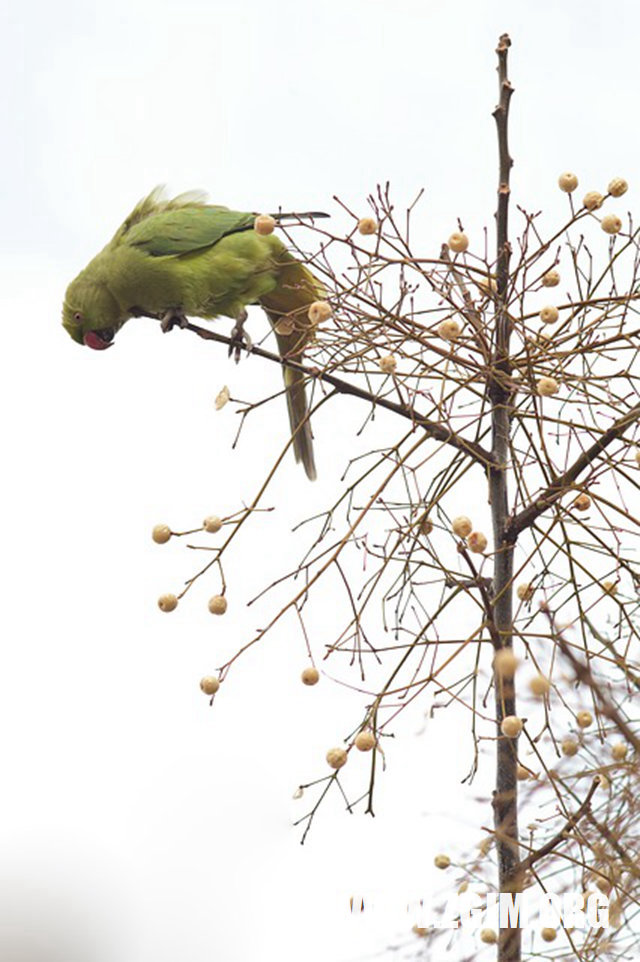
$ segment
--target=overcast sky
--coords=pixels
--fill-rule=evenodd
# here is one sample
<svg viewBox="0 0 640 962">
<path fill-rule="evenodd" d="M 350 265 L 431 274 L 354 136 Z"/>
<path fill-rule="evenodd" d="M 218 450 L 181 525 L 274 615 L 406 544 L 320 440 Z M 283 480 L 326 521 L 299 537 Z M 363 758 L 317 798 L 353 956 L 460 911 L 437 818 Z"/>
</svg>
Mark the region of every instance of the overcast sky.
<svg viewBox="0 0 640 962">
<path fill-rule="evenodd" d="M 153 546 L 148 533 L 155 523 L 196 526 L 207 513 L 227 514 L 249 499 L 286 437 L 286 419 L 250 422 L 238 450 L 231 450 L 237 420 L 230 409 L 215 413 L 212 400 L 225 382 L 239 398 L 277 391 L 277 370 L 252 358 L 236 368 L 217 350 L 178 333 L 164 339 L 150 321 L 131 322 L 112 351 L 88 356 L 59 327 L 64 287 L 106 241 L 137 200 L 159 182 L 176 191 L 204 188 L 215 202 L 241 209 L 324 208 L 342 225 L 334 193 L 360 211 L 377 182 L 390 180 L 402 206 L 426 187 L 418 230 L 430 257 L 461 217 L 471 234 L 492 223 L 496 182 L 494 48 L 501 31 L 512 34 L 514 198 L 530 208 L 559 209 L 558 172 L 574 168 L 585 187 L 602 188 L 614 174 L 629 178 L 628 204 L 635 205 L 640 133 L 637 102 L 638 12 L 632 2 L 525 2 L 333 0 L 94 2 L 25 0 L 4 7 L 1 35 L 3 204 L 0 222 L 2 317 L 4 637 L 0 691 L 2 795 L 0 886 L 43 921 L 46 948 L 24 947 L 24 962 L 75 962 L 68 941 L 74 931 L 83 962 L 244 962 L 251 958 L 346 962 L 383 949 L 398 936 L 375 919 L 353 922 L 347 912 L 349 894 L 399 880 L 409 889 L 405 866 L 428 865 L 447 839 L 474 844 L 483 817 L 459 788 L 470 760 L 463 732 L 439 716 L 424 728 L 421 709 L 406 721 L 403 744 L 390 748 L 375 821 L 329 803 L 304 849 L 291 824 L 306 802 L 290 800 L 296 784 L 321 774 L 325 749 L 340 742 L 358 716 L 351 693 L 324 680 L 315 690 L 302 689 L 297 677 L 307 658 L 292 623 L 241 662 L 212 711 L 197 688 L 200 675 L 212 672 L 257 628 L 256 614 L 244 603 L 287 562 L 288 531 L 297 519 L 326 503 L 338 482 L 360 420 L 351 405 L 316 420 L 318 482 L 311 487 L 292 463 L 284 467 L 269 500 L 279 508 L 239 547 L 230 567 L 230 612 L 214 624 L 206 609 L 206 588 L 169 618 L 156 610 L 157 594 L 174 590 L 194 571 L 194 556 L 179 545 Z M 0 942 L 24 937 L 3 918 L 0 908 Z"/>
</svg>

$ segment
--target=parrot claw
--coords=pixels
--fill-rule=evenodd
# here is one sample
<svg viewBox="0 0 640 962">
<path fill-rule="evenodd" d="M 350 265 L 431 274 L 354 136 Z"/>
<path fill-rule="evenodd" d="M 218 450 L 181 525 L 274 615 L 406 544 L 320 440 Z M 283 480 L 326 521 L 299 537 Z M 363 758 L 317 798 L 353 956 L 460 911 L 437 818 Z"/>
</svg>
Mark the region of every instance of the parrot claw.
<svg viewBox="0 0 640 962">
<path fill-rule="evenodd" d="M 163 333 L 167 333 L 177 326 L 183 328 L 187 325 L 188 321 L 183 312 L 179 309 L 170 309 L 161 317 L 161 328 Z"/>
<path fill-rule="evenodd" d="M 243 347 L 249 355 L 253 345 L 250 337 L 244 329 L 244 323 L 246 322 L 248 315 L 245 309 L 238 318 L 231 332 L 231 341 L 228 351 L 228 356 L 234 355 L 235 362 L 239 364 Z"/>
</svg>

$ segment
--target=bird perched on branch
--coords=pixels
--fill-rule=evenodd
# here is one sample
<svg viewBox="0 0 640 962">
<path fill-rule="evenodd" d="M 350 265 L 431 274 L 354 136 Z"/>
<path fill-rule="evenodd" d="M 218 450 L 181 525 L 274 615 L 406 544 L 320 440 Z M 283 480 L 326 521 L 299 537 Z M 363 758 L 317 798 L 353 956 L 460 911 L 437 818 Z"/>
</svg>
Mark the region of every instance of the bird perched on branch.
<svg viewBox="0 0 640 962">
<path fill-rule="evenodd" d="M 314 332 L 308 309 L 323 296 L 322 285 L 305 265 L 295 258 L 273 233 L 263 233 L 265 218 L 256 219 L 255 213 L 237 212 L 222 206 L 207 205 L 201 195 L 188 193 L 167 201 L 159 187 L 138 203 L 108 244 L 68 286 L 63 307 L 63 326 L 75 341 L 98 351 L 110 347 L 118 330 L 132 317 L 149 316 L 161 319 L 164 331 L 186 321 L 187 314 L 210 320 L 221 315 L 234 319 L 233 344 L 238 359 L 240 346 L 246 341 L 243 329 L 247 305 L 261 304 L 274 328 L 280 357 L 299 362 Z M 303 373 L 284 366 L 283 371 L 295 458 L 302 462 L 309 479 L 316 476 Z M 273 214 L 274 221 L 328 216 L 321 213 Z M 266 230 L 274 225 L 266 217 Z"/>
</svg>

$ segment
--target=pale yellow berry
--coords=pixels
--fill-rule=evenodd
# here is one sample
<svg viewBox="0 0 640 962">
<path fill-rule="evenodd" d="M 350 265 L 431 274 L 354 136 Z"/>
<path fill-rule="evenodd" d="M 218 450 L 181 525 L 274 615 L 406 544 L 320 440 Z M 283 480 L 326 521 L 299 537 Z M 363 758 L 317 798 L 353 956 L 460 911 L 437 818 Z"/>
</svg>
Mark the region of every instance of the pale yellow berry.
<svg viewBox="0 0 640 962">
<path fill-rule="evenodd" d="M 621 925 L 622 917 L 622 905 L 618 899 L 614 899 L 609 904 L 609 925 L 617 928 Z"/>
<path fill-rule="evenodd" d="M 419 525 L 419 533 L 426 536 L 431 534 L 433 530 L 433 524 L 429 518 L 425 516 L 422 520 Z"/>
<path fill-rule="evenodd" d="M 600 223 L 602 230 L 609 234 L 614 235 L 620 232 L 622 228 L 622 221 L 617 215 L 609 214 L 603 217 Z"/>
<path fill-rule="evenodd" d="M 254 221 L 254 228 L 257 233 L 264 236 L 273 233 L 276 225 L 276 221 L 275 218 L 267 214 L 261 214 L 256 217 Z"/>
<path fill-rule="evenodd" d="M 615 178 L 608 184 L 608 192 L 614 197 L 621 197 L 628 189 L 628 185 L 626 180 L 622 178 Z"/>
<path fill-rule="evenodd" d="M 604 201 L 604 196 L 597 191 L 590 191 L 583 197 L 583 205 L 587 210 L 592 211 L 601 207 Z"/>
<path fill-rule="evenodd" d="M 454 320 L 445 320 L 438 325 L 437 332 L 439 337 L 447 341 L 455 341 L 460 336 L 461 328 L 458 322 Z"/>
<path fill-rule="evenodd" d="M 456 253 L 460 253 L 464 252 L 468 249 L 469 243 L 467 235 L 462 232 L 453 232 L 448 239 L 448 245 L 449 249 Z"/>
<path fill-rule="evenodd" d="M 577 723 L 580 728 L 586 728 L 590 727 L 593 722 L 593 717 L 590 711 L 586 710 L 582 710 L 577 712 L 576 719 Z"/>
<path fill-rule="evenodd" d="M 376 743 L 375 735 L 369 730 L 364 730 L 359 732 L 355 739 L 355 745 L 358 750 L 363 752 L 367 752 L 373 749 Z"/>
<path fill-rule="evenodd" d="M 615 761 L 624 761 L 627 755 L 628 750 L 628 746 L 623 742 L 618 742 L 612 745 L 611 752 L 612 756 Z"/>
<path fill-rule="evenodd" d="M 510 648 L 503 648 L 496 652 L 493 662 L 494 670 L 502 677 L 513 677 L 519 663 L 517 658 Z"/>
<path fill-rule="evenodd" d="M 617 582 L 610 580 L 606 580 L 601 583 L 602 590 L 607 594 L 614 596 L 618 590 L 618 586 Z"/>
<path fill-rule="evenodd" d="M 568 193 L 574 192 L 578 185 L 578 178 L 574 173 L 568 172 L 563 172 L 558 179 L 558 184 L 561 190 Z"/>
<path fill-rule="evenodd" d="M 495 293 L 497 290 L 497 280 L 492 275 L 487 279 L 480 279 L 476 281 L 479 288 L 484 292 L 488 294 Z"/>
<path fill-rule="evenodd" d="M 374 235 L 378 230 L 378 223 L 374 218 L 368 217 L 364 217 L 359 220 L 358 225 L 358 230 L 361 235 Z"/>
<path fill-rule="evenodd" d="M 386 374 L 393 374 L 396 370 L 397 366 L 397 362 L 395 358 L 391 355 L 383 357 L 379 360 L 378 364 L 381 371 Z"/>
<path fill-rule="evenodd" d="M 472 522 L 467 516 L 460 516 L 453 519 L 452 526 L 452 530 L 454 534 L 461 538 L 465 538 L 472 532 Z"/>
<path fill-rule="evenodd" d="M 477 843 L 477 847 L 481 856 L 486 856 L 490 849 L 492 844 L 492 840 L 490 837 L 486 837 Z"/>
<path fill-rule="evenodd" d="M 337 770 L 344 766 L 346 764 L 348 757 L 346 750 L 342 748 L 331 748 L 326 755 L 326 760 L 330 767 Z"/>
<path fill-rule="evenodd" d="M 597 775 L 597 779 L 600 787 L 606 791 L 610 786 L 610 780 L 603 774 L 601 773 Z"/>
<path fill-rule="evenodd" d="M 637 465 L 640 466 L 640 448 L 635 449 L 634 457 Z"/>
<path fill-rule="evenodd" d="M 158 599 L 158 606 L 162 612 L 171 612 L 177 607 L 178 601 L 177 597 L 172 593 L 161 595 Z"/>
<path fill-rule="evenodd" d="M 213 695 L 220 689 L 220 683 L 217 677 L 211 676 L 206 676 L 201 679 L 200 683 L 200 687 L 203 692 L 204 693 L 209 696 Z"/>
<path fill-rule="evenodd" d="M 531 774 L 527 768 L 518 764 L 516 774 L 518 780 L 523 781 L 529 779 L 531 776 Z"/>
<path fill-rule="evenodd" d="M 532 694 L 538 697 L 543 697 L 550 691 L 550 683 L 548 678 L 541 674 L 538 674 L 531 679 L 529 683 L 529 688 Z"/>
<path fill-rule="evenodd" d="M 152 531 L 152 538 L 155 543 L 162 544 L 168 542 L 171 537 L 172 533 L 169 527 L 165 524 L 157 524 Z"/>
<path fill-rule="evenodd" d="M 304 789 L 300 785 L 295 791 L 292 796 L 293 801 L 294 800 L 298 800 L 302 798 L 304 794 Z"/>
<path fill-rule="evenodd" d="M 295 320 L 289 316 L 285 316 L 280 318 L 276 323 L 274 329 L 277 334 L 284 336 L 292 334 L 295 328 Z"/>
<path fill-rule="evenodd" d="M 537 392 L 540 396 L 547 397 L 551 396 L 557 393 L 559 389 L 558 383 L 553 377 L 543 376 L 537 381 Z"/>
<path fill-rule="evenodd" d="M 573 503 L 573 507 L 577 510 L 582 511 L 587 511 L 591 505 L 591 498 L 585 493 L 580 493 L 575 499 Z"/>
<path fill-rule="evenodd" d="M 443 870 L 448 868 L 451 863 L 450 857 L 445 854 L 437 854 L 434 859 L 434 865 L 438 868 Z"/>
<path fill-rule="evenodd" d="M 522 719 L 517 716 L 509 715 L 504 718 L 501 723 L 501 730 L 503 735 L 510 738 L 516 738 L 521 732 L 523 728 L 523 724 Z"/>
<path fill-rule="evenodd" d="M 495 930 L 491 928 L 483 928 L 480 932 L 480 939 L 483 943 L 488 944 L 497 944 L 498 936 Z"/>
<path fill-rule="evenodd" d="M 559 317 L 559 311 L 555 306 L 550 305 L 541 309 L 539 315 L 542 322 L 548 324 L 555 323 Z"/>
<path fill-rule="evenodd" d="M 228 402 L 230 398 L 230 392 L 229 388 L 225 384 L 218 394 L 215 399 L 214 404 L 216 410 L 221 410 Z"/>
<path fill-rule="evenodd" d="M 558 271 L 554 269 L 551 269 L 544 274 L 542 278 L 542 285 L 545 287 L 553 287 L 557 286 L 560 282 L 560 275 Z"/>
<path fill-rule="evenodd" d="M 522 583 L 518 585 L 516 591 L 518 599 L 522 601 L 530 601 L 533 597 L 535 589 L 531 583 L 527 582 L 528 583 Z"/>
<path fill-rule="evenodd" d="M 301 674 L 301 679 L 304 685 L 309 686 L 313 686 L 318 683 L 320 676 L 319 671 L 315 667 L 311 666 L 304 669 Z"/>
<path fill-rule="evenodd" d="M 332 309 L 330 305 L 327 301 L 315 301 L 310 306 L 308 310 L 308 317 L 313 325 L 317 325 L 328 319 L 332 316 Z"/>
<path fill-rule="evenodd" d="M 476 531 L 472 531 L 468 536 L 466 540 L 469 548 L 471 552 L 481 554 L 486 550 L 488 542 L 486 537 L 482 532 Z"/>
<path fill-rule="evenodd" d="M 579 746 L 576 740 L 572 738 L 568 737 L 563 739 L 561 743 L 561 751 L 563 755 L 571 757 L 576 755 L 578 751 Z"/>
<path fill-rule="evenodd" d="M 227 601 L 225 597 L 221 595 L 216 595 L 211 597 L 208 603 L 208 609 L 212 614 L 223 615 L 227 609 Z"/>
<path fill-rule="evenodd" d="M 611 892 L 613 886 L 610 879 L 599 876 L 593 880 L 596 887 L 603 893 L 607 895 Z"/>
<path fill-rule="evenodd" d="M 208 533 L 217 533 L 222 527 L 223 521 L 217 516 L 208 516 L 204 519 L 203 526 L 204 530 Z"/>
<path fill-rule="evenodd" d="M 556 940 L 557 934 L 556 930 L 550 927 L 542 928 L 540 935 L 545 942 L 552 942 Z"/>
<path fill-rule="evenodd" d="M 457 890 L 458 895 L 459 894 L 464 894 L 468 889 L 469 885 L 468 881 L 464 880 L 460 885 Z"/>
</svg>

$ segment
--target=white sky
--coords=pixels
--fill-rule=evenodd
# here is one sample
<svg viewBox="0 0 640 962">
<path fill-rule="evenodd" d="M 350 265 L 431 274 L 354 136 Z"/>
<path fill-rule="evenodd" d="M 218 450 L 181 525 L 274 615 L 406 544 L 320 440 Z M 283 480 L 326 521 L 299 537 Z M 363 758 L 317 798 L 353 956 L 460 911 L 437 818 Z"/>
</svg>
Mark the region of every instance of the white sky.
<svg viewBox="0 0 640 962">
<path fill-rule="evenodd" d="M 633 207 L 640 131 L 637 121 L 638 14 L 632 2 L 431 2 L 361 0 L 141 3 L 25 2 L 4 8 L 0 33 L 2 176 L 3 453 L 4 639 L 0 692 L 2 795 L 0 882 L 43 918 L 57 918 L 47 949 L 24 948 L 25 962 L 71 962 L 71 948 L 56 948 L 82 918 L 80 941 L 108 933 L 93 956 L 84 941 L 80 955 L 89 962 L 242 962 L 249 958 L 345 962 L 382 949 L 396 933 L 347 918 L 348 896 L 360 888 L 403 883 L 448 843 L 476 840 L 487 811 L 473 808 L 458 786 L 470 762 L 465 733 L 440 716 L 420 738 L 421 712 L 406 721 L 404 742 L 389 749 L 389 771 L 381 781 L 376 821 L 327 805 L 303 850 L 290 823 L 306 803 L 289 801 L 297 783 L 322 774 L 324 751 L 347 734 L 364 702 L 326 681 L 309 691 L 296 680 L 307 659 L 293 623 L 242 662 L 211 711 L 197 689 L 199 677 L 214 670 L 260 623 L 244 602 L 291 558 L 287 534 L 295 520 L 327 502 L 349 453 L 359 414 L 351 403 L 316 420 L 318 484 L 287 464 L 268 501 L 279 508 L 243 542 L 230 567 L 229 614 L 213 623 L 204 606 L 206 587 L 169 618 L 155 610 L 157 594 L 176 589 L 198 561 L 180 545 L 154 546 L 148 532 L 159 520 L 183 528 L 247 502 L 286 436 L 286 419 L 250 422 L 238 452 L 229 450 L 237 421 L 229 408 L 215 415 L 211 401 L 224 382 L 241 398 L 277 389 L 277 371 L 253 358 L 236 368 L 217 350 L 179 333 L 163 339 L 150 321 L 131 322 L 112 351 L 99 355 L 78 349 L 59 326 L 65 285 L 105 242 L 136 200 L 160 181 L 176 191 L 197 187 L 236 209 L 315 208 L 331 210 L 335 192 L 361 210 L 377 181 L 390 180 L 402 206 L 426 186 L 419 230 L 431 255 L 461 217 L 472 235 L 492 222 L 495 192 L 495 41 L 504 29 L 512 35 L 512 142 L 515 202 L 554 210 L 561 201 L 554 183 L 561 169 L 576 169 L 585 187 L 601 188 L 614 175 L 628 176 Z M 0 944 L 8 939 L 0 910 Z"/>
</svg>

